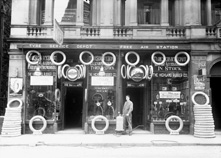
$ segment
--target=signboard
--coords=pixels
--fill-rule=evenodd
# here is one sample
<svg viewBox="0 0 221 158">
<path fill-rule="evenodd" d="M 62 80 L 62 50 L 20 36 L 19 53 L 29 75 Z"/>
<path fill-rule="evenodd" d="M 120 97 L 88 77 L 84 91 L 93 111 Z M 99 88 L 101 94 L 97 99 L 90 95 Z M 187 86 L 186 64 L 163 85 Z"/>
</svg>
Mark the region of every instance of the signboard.
<svg viewBox="0 0 221 158">
<path fill-rule="evenodd" d="M 53 39 L 57 44 L 61 46 L 63 44 L 64 34 L 62 30 L 59 25 L 59 24 L 56 20 L 55 18 L 54 23 L 54 28 L 53 35 Z"/>
<path fill-rule="evenodd" d="M 33 86 L 52 86 L 53 84 L 53 76 L 31 76 L 30 79 L 30 85 Z"/>
<path fill-rule="evenodd" d="M 91 79 L 91 85 L 94 86 L 114 86 L 114 77 L 108 76 L 100 77 L 96 76 L 92 76 Z"/>
<path fill-rule="evenodd" d="M 140 82 L 143 78 L 144 77 L 144 73 L 143 69 L 142 69 L 138 67 L 134 67 L 131 71 L 130 73 L 131 77 L 132 80 L 136 82 Z"/>
<path fill-rule="evenodd" d="M 160 91 L 159 90 L 160 98 L 164 99 L 168 98 L 177 99 L 175 98 L 180 98 L 180 96 L 181 92 L 175 91 L 177 92 L 173 91 Z"/>
<path fill-rule="evenodd" d="M 62 45 L 56 44 L 51 44 L 33 43 L 27 43 L 25 44 L 18 44 L 17 47 L 22 49 L 31 49 L 35 48 L 40 49 L 56 49 L 60 48 L 65 49 L 103 49 L 128 50 L 168 50 L 184 50 L 186 51 L 191 49 L 190 45 L 188 44 L 175 44 L 177 45 L 166 44 L 160 45 L 162 44 L 136 44 L 126 45 L 114 44 L 116 45 L 110 44 L 66 44 Z"/>
</svg>

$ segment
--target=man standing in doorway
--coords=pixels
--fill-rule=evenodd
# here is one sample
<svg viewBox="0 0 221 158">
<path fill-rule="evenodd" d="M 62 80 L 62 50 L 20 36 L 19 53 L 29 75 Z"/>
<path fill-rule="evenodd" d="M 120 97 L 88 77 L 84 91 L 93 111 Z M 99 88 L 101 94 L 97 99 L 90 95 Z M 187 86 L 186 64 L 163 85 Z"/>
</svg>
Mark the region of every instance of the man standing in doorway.
<svg viewBox="0 0 221 158">
<path fill-rule="evenodd" d="M 124 130 L 126 134 L 126 126 L 128 123 L 129 135 L 133 134 L 132 133 L 132 115 L 133 107 L 133 103 L 130 99 L 130 96 L 128 95 L 126 95 L 126 100 L 124 104 L 123 110 L 124 124 Z"/>
</svg>

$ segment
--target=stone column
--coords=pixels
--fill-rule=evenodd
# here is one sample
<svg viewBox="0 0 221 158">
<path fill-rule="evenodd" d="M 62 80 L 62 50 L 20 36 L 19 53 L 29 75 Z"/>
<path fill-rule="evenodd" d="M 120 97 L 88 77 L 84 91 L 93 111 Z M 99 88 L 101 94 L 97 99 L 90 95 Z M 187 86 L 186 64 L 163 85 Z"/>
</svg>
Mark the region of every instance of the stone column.
<svg viewBox="0 0 221 158">
<path fill-rule="evenodd" d="M 137 26 L 137 0 L 127 0 L 129 3 L 129 14 L 130 18 L 129 25 L 132 26 Z M 127 17 L 127 14 L 126 15 Z"/>
<path fill-rule="evenodd" d="M 114 14 L 113 12 L 114 16 L 114 26 L 121 26 L 121 20 L 122 16 L 121 18 L 122 14 L 121 13 L 122 9 L 122 5 L 121 0 L 114 0 Z"/>
<path fill-rule="evenodd" d="M 130 20 L 130 13 L 129 15 L 130 11 L 130 7 L 129 0 L 126 0 L 125 3 L 125 26 L 129 26 Z"/>
<path fill-rule="evenodd" d="M 207 0 L 206 3 L 206 7 L 207 21 L 207 25 L 210 26 L 212 25 L 212 21 L 211 8 L 211 0 Z"/>
<path fill-rule="evenodd" d="M 184 24 L 185 26 L 194 25 L 201 25 L 201 0 L 184 0 L 184 6 L 185 10 L 184 15 Z"/>
<path fill-rule="evenodd" d="M 14 0 L 12 1 L 11 16 L 11 24 L 14 25 L 27 25 L 29 22 L 29 3 L 31 3 L 31 1 L 27 0 Z M 22 7 L 22 12 L 21 10 Z"/>
<path fill-rule="evenodd" d="M 168 0 L 161 0 L 161 26 L 169 26 L 169 9 Z"/>
<path fill-rule="evenodd" d="M 45 20 L 44 24 L 47 25 L 52 25 L 53 15 L 53 0 L 45 0 Z"/>
<path fill-rule="evenodd" d="M 180 5 L 180 0 L 175 0 L 175 5 L 174 3 L 175 7 L 175 26 L 180 26 L 181 24 L 181 15 L 180 8 L 181 10 Z"/>
<path fill-rule="evenodd" d="M 77 6 L 76 13 L 77 11 L 76 16 L 76 25 L 79 26 L 83 26 L 84 24 L 84 20 L 83 22 L 84 16 L 84 1 L 82 0 L 77 0 Z"/>
<path fill-rule="evenodd" d="M 37 18 L 38 20 L 37 12 L 38 4 L 38 0 L 32 0 L 30 1 L 29 16 L 29 24 L 32 25 L 37 25 Z"/>
</svg>

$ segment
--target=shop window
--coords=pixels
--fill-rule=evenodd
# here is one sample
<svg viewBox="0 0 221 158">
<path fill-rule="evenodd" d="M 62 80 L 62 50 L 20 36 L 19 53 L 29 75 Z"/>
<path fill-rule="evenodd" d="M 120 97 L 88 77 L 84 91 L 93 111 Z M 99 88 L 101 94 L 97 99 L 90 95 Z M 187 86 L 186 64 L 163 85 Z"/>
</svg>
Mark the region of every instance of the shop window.
<svg viewBox="0 0 221 158">
<path fill-rule="evenodd" d="M 96 116 L 98 115 L 102 115 L 109 119 L 109 120 L 113 120 L 116 116 L 117 107 L 116 104 L 116 69 L 115 64 L 110 66 L 106 66 L 103 64 L 101 55 L 97 55 L 94 57 L 94 61 L 89 67 L 89 75 L 90 73 L 89 80 L 89 84 L 88 99 L 88 103 L 87 120 L 90 121 Z M 108 64 L 113 62 L 114 61 L 113 56 L 107 54 L 104 59 L 105 63 Z"/>
<path fill-rule="evenodd" d="M 160 7 L 161 1 L 162 0 L 138 0 L 138 24 L 160 24 L 160 20 L 161 16 L 160 17 L 161 11 Z"/>
<path fill-rule="evenodd" d="M 189 120 L 189 91 L 188 68 L 188 64 L 184 66 L 180 66 L 174 62 L 174 56 L 166 56 L 166 62 L 162 65 L 154 65 L 154 75 L 152 81 L 152 93 L 151 112 L 152 120 L 155 121 L 165 121 L 169 116 L 174 115 L 179 116 L 182 120 L 187 121 Z M 156 55 L 155 60 L 159 62 L 163 59 L 159 56 L 158 58 Z M 186 60 L 184 56 L 179 56 L 180 59 L 177 60 L 181 61 Z"/>
<path fill-rule="evenodd" d="M 41 25 L 45 23 L 45 0 L 33 0 L 31 1 L 30 1 L 29 22 L 32 25 Z"/>
<path fill-rule="evenodd" d="M 56 67 L 50 60 L 49 56 L 43 56 L 42 58 L 43 60 L 37 65 L 35 65 L 27 64 L 27 79 L 26 77 L 27 83 L 27 95 L 26 102 L 27 106 L 26 107 L 26 119 L 29 120 L 35 115 L 39 115 L 43 116 L 46 120 L 51 120 L 55 119 L 56 112 L 59 107 L 56 106 L 58 106 L 55 102 L 55 91 L 57 75 L 56 71 Z"/>
</svg>

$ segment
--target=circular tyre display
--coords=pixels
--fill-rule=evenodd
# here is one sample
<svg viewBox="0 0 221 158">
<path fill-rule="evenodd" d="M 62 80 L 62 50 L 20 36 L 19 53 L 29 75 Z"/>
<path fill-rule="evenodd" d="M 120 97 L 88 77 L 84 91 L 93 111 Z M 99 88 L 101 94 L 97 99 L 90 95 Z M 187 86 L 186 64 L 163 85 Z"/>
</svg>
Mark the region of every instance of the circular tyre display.
<svg viewBox="0 0 221 158">
<path fill-rule="evenodd" d="M 97 115 L 99 116 L 94 117 L 91 124 L 93 130 L 97 133 L 103 133 L 107 130 L 109 126 L 109 122 L 107 118 L 101 115 Z M 102 130 L 98 130 L 95 126 L 95 122 L 99 119 L 101 119 L 105 121 L 105 126 Z"/>
<path fill-rule="evenodd" d="M 192 95 L 192 99 L 191 97 L 193 103 L 195 104 L 193 105 L 200 105 L 205 106 L 209 104 L 209 98 L 207 94 L 203 92 L 196 92 Z"/>
<path fill-rule="evenodd" d="M 46 129 L 47 123 L 47 122 L 44 117 L 40 116 L 41 115 L 37 115 L 33 117 L 32 117 L 30 121 L 29 122 L 29 126 L 30 130 L 34 133 L 32 134 L 42 134 L 42 132 Z M 42 121 L 43 125 L 40 129 L 36 130 L 33 126 L 33 122 L 36 120 L 38 120 Z"/>
<path fill-rule="evenodd" d="M 136 52 L 132 51 L 128 52 L 125 56 L 125 60 L 127 64 L 131 66 L 135 66 L 139 63 L 140 59 L 140 57 Z M 132 54 L 136 56 L 136 62 L 132 63 L 130 62 L 128 58 L 130 54 L 131 55 Z"/>
<path fill-rule="evenodd" d="M 174 59 L 177 65 L 182 66 L 184 66 L 188 64 L 190 60 L 190 57 L 188 53 L 186 52 L 180 52 L 176 54 Z M 182 63 L 181 64 L 178 60 L 178 56 L 182 54 L 184 54 L 187 58 L 186 62 Z"/>
<path fill-rule="evenodd" d="M 106 66 L 113 66 L 116 62 L 116 56 L 111 52 L 105 52 L 102 56 L 102 60 L 101 58 L 102 63 Z M 105 58 L 107 55 L 111 55 L 113 59 L 114 60 L 110 63 L 106 63 Z"/>
<path fill-rule="evenodd" d="M 82 51 L 79 57 L 80 62 L 85 65 L 88 65 L 92 64 L 93 60 L 94 62 L 94 56 L 91 52 L 87 51 L 83 51 L 83 53 Z M 84 54 L 89 54 L 91 56 L 91 60 L 88 62 L 83 61 L 83 59 L 82 59 Z"/>
<path fill-rule="evenodd" d="M 58 66 L 64 64 L 66 60 L 66 55 L 61 51 L 55 51 L 50 55 L 50 59 L 52 63 Z M 56 62 L 54 59 L 56 54 L 61 54 L 63 58 L 64 59 L 60 62 Z"/>
<path fill-rule="evenodd" d="M 166 59 L 166 57 L 164 53 L 157 51 L 158 52 L 154 52 L 151 57 L 152 62 L 156 65 L 163 65 L 165 63 Z M 155 59 L 155 57 L 158 53 L 159 54 L 163 57 L 163 60 L 161 62 L 157 62 Z"/>
<path fill-rule="evenodd" d="M 26 55 L 26 61 L 30 64 L 34 65 L 39 64 L 39 63 L 42 59 L 42 57 L 40 53 L 40 52 L 34 50 L 30 50 Z M 37 56 L 36 58 L 33 54 L 36 54 Z M 31 58 L 34 58 L 32 61 Z"/>
<path fill-rule="evenodd" d="M 22 100 L 17 98 L 10 100 L 7 104 L 7 108 L 14 109 L 21 109 L 22 107 Z M 18 102 L 18 106 L 13 106 L 16 105 L 16 102 Z"/>
<path fill-rule="evenodd" d="M 180 130 L 181 131 L 183 127 L 183 122 L 181 118 L 177 116 L 173 115 L 169 117 L 168 117 L 165 123 L 165 125 L 167 129 L 170 133 L 171 134 L 179 134 Z M 180 125 L 178 129 L 176 130 L 172 130 L 169 125 L 169 123 L 171 119 L 177 119 L 178 120 Z"/>
</svg>

